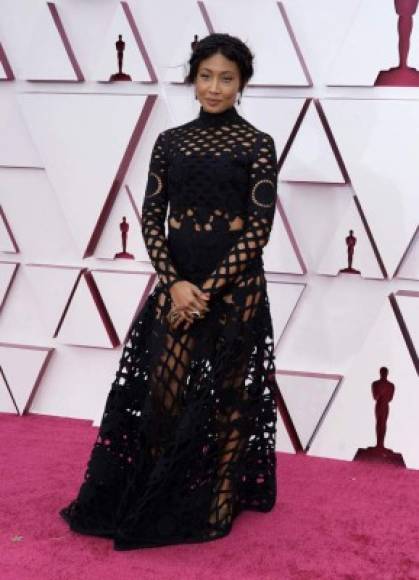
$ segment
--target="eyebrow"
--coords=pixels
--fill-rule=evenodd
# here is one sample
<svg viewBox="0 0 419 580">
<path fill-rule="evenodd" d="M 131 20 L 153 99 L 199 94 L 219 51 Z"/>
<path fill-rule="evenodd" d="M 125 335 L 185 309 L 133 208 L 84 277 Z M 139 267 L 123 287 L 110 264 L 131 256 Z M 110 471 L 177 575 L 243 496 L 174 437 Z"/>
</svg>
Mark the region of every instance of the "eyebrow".
<svg viewBox="0 0 419 580">
<path fill-rule="evenodd" d="M 228 70 L 224 70 L 223 72 L 222 70 L 220 74 L 228 73 L 229 74 L 234 74 L 234 71 Z M 204 67 L 200 70 L 202 71 L 205 70 L 211 72 L 212 72 L 212 69 L 206 68 L 208 67 Z"/>
</svg>

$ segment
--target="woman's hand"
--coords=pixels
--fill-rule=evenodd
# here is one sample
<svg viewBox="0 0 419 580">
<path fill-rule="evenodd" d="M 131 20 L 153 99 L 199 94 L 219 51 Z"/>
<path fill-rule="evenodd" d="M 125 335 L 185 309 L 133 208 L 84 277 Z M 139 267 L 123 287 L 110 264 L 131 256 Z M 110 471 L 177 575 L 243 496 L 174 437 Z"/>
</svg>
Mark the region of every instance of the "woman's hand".
<svg viewBox="0 0 419 580">
<path fill-rule="evenodd" d="M 185 330 L 190 326 L 195 319 L 197 311 L 201 318 L 209 309 L 207 304 L 210 298 L 209 294 L 202 292 L 198 286 L 186 280 L 181 280 L 172 285 L 169 291 L 172 299 L 172 307 L 168 316 L 169 322 L 172 328 L 177 328 L 181 323 L 185 322 Z"/>
</svg>

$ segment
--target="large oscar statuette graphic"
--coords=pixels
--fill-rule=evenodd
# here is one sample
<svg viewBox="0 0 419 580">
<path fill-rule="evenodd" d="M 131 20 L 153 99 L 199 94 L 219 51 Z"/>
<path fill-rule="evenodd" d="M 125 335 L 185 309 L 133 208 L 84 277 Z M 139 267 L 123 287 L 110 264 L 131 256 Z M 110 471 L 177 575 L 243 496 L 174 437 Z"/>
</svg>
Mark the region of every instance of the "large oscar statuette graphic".
<svg viewBox="0 0 419 580">
<path fill-rule="evenodd" d="M 405 467 L 405 464 L 402 455 L 394 452 L 384 446 L 384 441 L 387 427 L 387 423 L 389 412 L 389 404 L 393 398 L 395 390 L 394 384 L 387 379 L 388 375 L 388 367 L 380 367 L 380 379 L 373 381 L 371 386 L 373 399 L 376 401 L 375 407 L 376 429 L 376 447 L 359 448 L 353 460 L 360 460 L 373 461 L 381 463 L 388 463 Z"/>
<path fill-rule="evenodd" d="M 419 70 L 408 66 L 407 63 L 410 47 L 410 42 L 413 25 L 413 16 L 417 9 L 419 0 L 395 0 L 395 8 L 398 15 L 398 28 L 399 42 L 398 46 L 399 56 L 399 66 L 383 71 L 382 70 L 378 75 L 374 86 L 419 86 Z"/>
<path fill-rule="evenodd" d="M 118 72 L 111 75 L 109 79 L 111 81 L 131 81 L 131 77 L 127 74 L 122 72 L 123 62 L 123 53 L 125 49 L 125 43 L 122 39 L 122 35 L 118 35 L 118 39 L 115 44 L 117 53 L 118 67 Z"/>
<path fill-rule="evenodd" d="M 339 270 L 339 273 L 360 274 L 360 271 L 353 268 L 352 266 L 355 249 L 355 247 L 357 240 L 354 234 L 353 230 L 349 230 L 349 234 L 345 239 L 347 248 L 347 252 L 348 266 L 345 268 Z"/>
<path fill-rule="evenodd" d="M 117 253 L 114 255 L 114 259 L 122 258 L 125 259 L 134 259 L 134 255 L 126 251 L 128 231 L 129 229 L 129 225 L 127 221 L 125 215 L 119 225 L 121 233 L 122 241 L 122 252 Z"/>
</svg>

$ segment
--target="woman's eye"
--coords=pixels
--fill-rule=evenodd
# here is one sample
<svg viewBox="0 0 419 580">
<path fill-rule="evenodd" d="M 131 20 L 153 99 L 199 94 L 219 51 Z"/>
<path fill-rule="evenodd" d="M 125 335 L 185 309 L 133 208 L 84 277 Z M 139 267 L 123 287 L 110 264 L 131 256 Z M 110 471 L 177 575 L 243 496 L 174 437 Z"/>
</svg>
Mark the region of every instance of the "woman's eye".
<svg viewBox="0 0 419 580">
<path fill-rule="evenodd" d="M 210 77 L 210 75 L 206 73 L 202 73 L 198 76 L 203 79 L 209 79 Z M 230 77 L 225 77 L 221 79 L 222 81 L 223 82 L 230 83 L 233 79 Z"/>
</svg>

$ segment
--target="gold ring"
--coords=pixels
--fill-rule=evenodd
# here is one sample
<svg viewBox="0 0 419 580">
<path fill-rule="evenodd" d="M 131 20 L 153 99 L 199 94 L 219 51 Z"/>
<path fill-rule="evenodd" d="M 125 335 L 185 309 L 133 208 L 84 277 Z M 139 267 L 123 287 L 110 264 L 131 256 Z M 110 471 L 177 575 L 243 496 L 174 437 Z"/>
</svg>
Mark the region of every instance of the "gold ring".
<svg viewBox="0 0 419 580">
<path fill-rule="evenodd" d="M 175 310 L 171 310 L 168 314 L 167 318 L 168 318 L 169 321 L 171 321 L 179 317 L 179 312 Z"/>
</svg>

